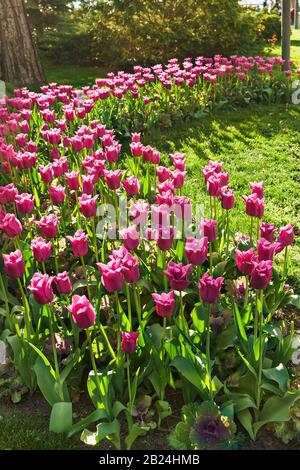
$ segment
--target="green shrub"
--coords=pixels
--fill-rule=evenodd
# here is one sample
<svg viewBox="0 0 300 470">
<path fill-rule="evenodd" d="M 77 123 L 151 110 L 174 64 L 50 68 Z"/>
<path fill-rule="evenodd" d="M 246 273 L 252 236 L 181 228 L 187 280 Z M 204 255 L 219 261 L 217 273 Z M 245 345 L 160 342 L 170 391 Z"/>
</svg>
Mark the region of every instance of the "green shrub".
<svg viewBox="0 0 300 470">
<path fill-rule="evenodd" d="M 276 12 L 269 13 L 264 9 L 258 16 L 258 22 L 257 31 L 260 37 L 267 41 L 271 40 L 273 36 L 276 36 L 279 41 L 281 34 L 281 19 L 280 15 Z"/>
<path fill-rule="evenodd" d="M 135 64 L 152 64 L 165 61 L 173 57 L 181 59 L 188 56 L 222 54 L 227 55 L 252 53 L 257 46 L 258 40 L 256 33 L 257 18 L 253 15 L 249 15 L 239 4 L 238 0 L 184 0 L 180 1 L 168 0 L 115 0 L 107 1 L 99 0 L 95 2 L 86 2 L 79 13 L 81 28 L 89 35 L 90 41 L 89 56 L 92 62 L 96 61 L 100 65 L 109 66 L 113 68 L 131 66 Z"/>
</svg>

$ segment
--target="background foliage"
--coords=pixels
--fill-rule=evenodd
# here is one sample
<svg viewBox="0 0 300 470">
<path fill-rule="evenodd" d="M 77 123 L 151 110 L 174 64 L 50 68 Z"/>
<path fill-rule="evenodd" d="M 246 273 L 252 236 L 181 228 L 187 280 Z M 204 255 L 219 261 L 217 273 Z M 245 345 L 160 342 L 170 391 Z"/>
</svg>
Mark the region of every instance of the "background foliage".
<svg viewBox="0 0 300 470">
<path fill-rule="evenodd" d="M 28 0 L 27 7 L 34 36 L 45 60 L 58 64 L 93 65 L 115 69 L 131 66 L 135 64 L 148 65 L 165 61 L 173 57 L 182 58 L 189 56 L 223 54 L 228 56 L 235 53 L 248 55 L 260 53 L 265 42 L 270 40 L 275 33 L 280 38 L 280 17 L 275 13 L 269 14 L 265 11 L 258 13 L 240 6 L 238 0 L 84 0 L 75 3 L 58 0 Z"/>
</svg>

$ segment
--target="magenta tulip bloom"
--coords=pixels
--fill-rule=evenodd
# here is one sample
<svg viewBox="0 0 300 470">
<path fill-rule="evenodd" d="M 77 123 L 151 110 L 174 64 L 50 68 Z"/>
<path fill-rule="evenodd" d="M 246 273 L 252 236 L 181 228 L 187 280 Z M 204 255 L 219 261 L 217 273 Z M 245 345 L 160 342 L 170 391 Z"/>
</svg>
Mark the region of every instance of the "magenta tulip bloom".
<svg viewBox="0 0 300 470">
<path fill-rule="evenodd" d="M 211 242 L 215 241 L 216 239 L 216 233 L 217 221 L 215 220 L 202 219 L 200 226 L 200 233 L 203 234 L 204 237 L 207 237 L 208 241 Z"/>
<path fill-rule="evenodd" d="M 72 249 L 74 256 L 76 256 L 80 257 L 85 256 L 88 252 L 89 248 L 88 243 L 88 235 L 81 229 L 77 231 L 76 231 L 73 237 L 71 236 L 67 236 L 66 238 L 70 241 Z"/>
<path fill-rule="evenodd" d="M 143 225 L 147 223 L 149 209 L 149 205 L 148 202 L 143 201 L 134 202 L 130 210 L 130 216 L 133 220 L 136 226 Z"/>
<path fill-rule="evenodd" d="M 223 209 L 228 210 L 232 209 L 234 206 L 234 191 L 225 186 L 221 190 L 221 204 Z"/>
<path fill-rule="evenodd" d="M 3 205 L 9 203 L 11 203 L 15 201 L 15 198 L 18 194 L 18 189 L 13 185 L 15 184 L 11 183 L 5 186 L 0 186 L 0 204 Z"/>
<path fill-rule="evenodd" d="M 272 277 L 272 269 L 273 265 L 271 260 L 266 260 L 268 261 L 261 261 L 258 263 L 254 263 L 254 266 L 251 273 L 250 285 L 251 283 L 252 288 L 261 290 L 266 288 L 270 281 Z"/>
<path fill-rule="evenodd" d="M 208 178 L 206 183 L 207 189 L 209 196 L 218 197 L 220 196 L 221 192 L 221 182 L 219 177 L 217 174 L 213 174 Z"/>
<path fill-rule="evenodd" d="M 122 170 L 118 170 L 114 171 L 110 170 L 108 171 L 106 170 L 104 175 L 108 188 L 112 190 L 115 190 L 120 188 L 121 180 L 121 176 L 123 172 Z"/>
<path fill-rule="evenodd" d="M 36 221 L 36 223 L 39 227 L 41 231 L 43 236 L 47 238 L 54 238 L 57 236 L 58 232 L 58 218 L 55 214 L 51 214 L 49 215 L 44 215 L 41 219 L 40 221 Z"/>
<path fill-rule="evenodd" d="M 50 186 L 49 189 L 50 198 L 53 203 L 53 204 L 58 205 L 62 204 L 64 202 L 65 196 L 65 188 L 61 185 L 57 185 L 59 186 Z"/>
<path fill-rule="evenodd" d="M 288 225 L 280 229 L 279 235 L 277 241 L 281 246 L 285 247 L 289 245 L 293 244 L 295 236 L 293 226 L 290 224 L 288 224 Z"/>
<path fill-rule="evenodd" d="M 259 198 L 257 194 L 255 193 L 254 193 L 249 196 L 243 196 L 243 199 L 246 205 L 246 211 L 247 215 L 252 216 L 250 217 L 262 218 L 264 214 L 264 199 Z"/>
<path fill-rule="evenodd" d="M 137 143 L 140 142 L 141 137 L 141 133 L 132 133 L 131 136 L 132 143 L 133 142 Z"/>
<path fill-rule="evenodd" d="M 137 345 L 137 341 L 139 336 L 139 332 L 130 332 L 130 333 L 122 331 L 122 340 L 121 347 L 123 352 L 127 354 L 131 354 L 135 352 Z"/>
<path fill-rule="evenodd" d="M 208 165 L 202 170 L 203 175 L 206 183 L 209 177 L 215 173 L 219 173 L 222 171 L 223 163 L 224 162 L 220 162 L 210 161 Z"/>
<path fill-rule="evenodd" d="M 189 262 L 194 265 L 200 266 L 206 261 L 208 252 L 208 238 L 204 237 L 200 239 L 197 239 L 193 237 L 189 237 L 186 241 L 185 248 L 185 255 Z"/>
<path fill-rule="evenodd" d="M 95 180 L 93 175 L 82 175 L 82 192 L 83 194 L 92 195 L 94 191 L 94 184 Z"/>
<path fill-rule="evenodd" d="M 69 173 L 65 173 L 65 177 L 66 177 L 69 190 L 76 190 L 76 192 L 79 188 L 79 171 L 73 171 Z"/>
<path fill-rule="evenodd" d="M 258 252 L 258 259 L 259 261 L 268 260 L 273 260 L 273 257 L 276 251 L 277 244 L 272 244 L 263 238 L 259 240 L 258 241 L 258 246 L 257 244 Z"/>
<path fill-rule="evenodd" d="M 139 266 L 139 262 L 135 256 L 130 254 L 131 253 L 127 253 L 127 254 L 121 262 L 121 264 L 122 272 L 127 283 L 133 283 L 137 282 L 140 278 Z"/>
<path fill-rule="evenodd" d="M 132 226 L 127 228 L 120 231 L 120 237 L 122 238 L 124 245 L 127 250 L 134 250 L 139 246 L 140 242 L 139 235 L 138 233 L 135 225 Z"/>
<path fill-rule="evenodd" d="M 94 309 L 92 305 L 89 301 L 86 296 L 82 296 L 74 295 L 72 298 L 72 304 L 67 307 L 71 314 L 74 322 L 80 329 L 84 329 L 93 326 L 96 320 L 96 314 Z"/>
<path fill-rule="evenodd" d="M 20 234 L 22 231 L 22 226 L 21 222 L 17 219 L 15 215 L 10 213 L 6 213 L 4 217 L 2 219 L 0 223 L 0 230 L 2 230 L 9 238 L 13 238 Z"/>
<path fill-rule="evenodd" d="M 16 196 L 15 199 L 17 211 L 22 214 L 26 214 L 32 212 L 34 209 L 34 199 L 33 195 L 27 193 L 23 193 L 21 194 Z"/>
<path fill-rule="evenodd" d="M 82 196 L 77 199 L 79 199 L 80 209 L 81 213 L 87 218 L 94 217 L 96 214 L 96 202 L 99 196 L 97 195 L 93 197 L 89 195 L 85 194 L 82 195 Z"/>
<path fill-rule="evenodd" d="M 236 252 L 236 264 L 239 270 L 240 271 L 245 274 L 250 275 L 252 271 L 254 262 L 256 257 L 255 258 L 255 253 L 253 248 L 252 248 L 247 251 L 241 251 L 237 249 Z"/>
<path fill-rule="evenodd" d="M 171 317 L 175 307 L 175 301 L 174 292 L 172 291 L 168 293 L 157 294 L 157 293 L 152 294 L 152 297 L 155 302 L 156 308 L 156 313 L 161 317 L 167 317 L 167 318 Z"/>
<path fill-rule="evenodd" d="M 118 249 L 113 251 L 111 255 L 109 255 L 109 258 L 110 260 L 119 261 L 121 266 L 121 264 L 123 260 L 129 253 L 127 249 L 123 246 L 122 246 Z"/>
<path fill-rule="evenodd" d="M 200 280 L 199 283 L 200 294 L 203 301 L 204 302 L 210 304 L 216 303 L 219 299 L 220 297 L 221 289 L 224 279 L 223 277 L 219 277 L 215 279 L 207 274 L 208 273 L 205 273 Z"/>
<path fill-rule="evenodd" d="M 8 255 L 3 254 L 4 265 L 6 273 L 7 274 L 9 278 L 14 279 L 20 278 L 23 276 L 25 268 L 23 256 L 20 250 L 18 248 L 16 251 L 11 253 Z"/>
<path fill-rule="evenodd" d="M 177 264 L 171 261 L 168 265 L 167 270 L 162 271 L 167 277 L 169 281 L 170 287 L 174 290 L 178 291 L 182 291 L 188 287 L 189 283 L 189 275 L 191 264 L 185 265 L 181 263 Z"/>
<path fill-rule="evenodd" d="M 250 183 L 250 187 L 252 191 L 252 194 L 257 194 L 258 198 L 263 199 L 264 197 L 264 190 L 263 185 L 264 187 L 264 182 L 262 181 L 260 182 L 254 182 Z"/>
<path fill-rule="evenodd" d="M 102 271 L 102 282 L 105 288 L 108 292 L 112 292 L 116 291 L 121 290 L 123 282 L 123 276 L 122 267 L 120 261 L 115 260 L 111 260 L 108 264 L 98 263 L 96 264 L 97 268 Z"/>
<path fill-rule="evenodd" d="M 267 240 L 271 243 L 274 241 L 274 235 L 277 229 L 275 225 L 262 222 L 260 226 L 260 234 L 261 238 L 263 238 Z"/>
<path fill-rule="evenodd" d="M 60 294 L 67 294 L 71 292 L 72 290 L 72 284 L 69 276 L 67 271 L 64 272 L 60 273 L 58 273 L 53 279 L 53 280 L 56 286 L 57 290 Z"/>
<path fill-rule="evenodd" d="M 52 248 L 51 241 L 47 242 L 41 237 L 37 237 L 31 241 L 31 249 L 35 260 L 39 262 L 43 262 L 48 260 L 50 257 L 52 253 Z"/>
<path fill-rule="evenodd" d="M 42 304 L 46 304 L 52 302 L 54 297 L 52 288 L 52 284 L 53 278 L 46 274 L 36 273 L 32 277 L 30 285 L 28 288 L 33 295 L 37 303 Z"/>
<path fill-rule="evenodd" d="M 173 180 L 174 188 L 182 188 L 183 184 L 184 186 L 185 175 L 186 177 L 186 172 L 178 169 L 175 169 L 172 174 Z"/>
<path fill-rule="evenodd" d="M 106 160 L 110 163 L 114 163 L 118 161 L 119 155 L 121 151 L 121 147 L 123 147 L 119 144 L 112 144 L 114 145 L 107 146 L 105 149 L 105 154 Z"/>
<path fill-rule="evenodd" d="M 139 191 L 140 187 L 138 179 L 134 176 L 130 176 L 130 177 L 124 180 L 123 182 L 123 186 L 127 194 L 127 195 L 132 196 L 137 195 Z"/>
</svg>

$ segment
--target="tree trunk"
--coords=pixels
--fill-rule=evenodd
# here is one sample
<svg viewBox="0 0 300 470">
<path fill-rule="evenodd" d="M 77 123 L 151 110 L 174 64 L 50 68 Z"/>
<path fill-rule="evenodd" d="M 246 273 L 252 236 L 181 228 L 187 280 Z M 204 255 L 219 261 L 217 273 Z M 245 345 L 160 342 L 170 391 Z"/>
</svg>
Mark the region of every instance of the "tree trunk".
<svg viewBox="0 0 300 470">
<path fill-rule="evenodd" d="M 38 57 L 36 48 L 32 38 L 25 7 L 23 0 L 0 0 L 0 79 L 12 83 L 21 85 L 37 83 L 41 83 L 44 81 L 43 72 Z"/>
</svg>

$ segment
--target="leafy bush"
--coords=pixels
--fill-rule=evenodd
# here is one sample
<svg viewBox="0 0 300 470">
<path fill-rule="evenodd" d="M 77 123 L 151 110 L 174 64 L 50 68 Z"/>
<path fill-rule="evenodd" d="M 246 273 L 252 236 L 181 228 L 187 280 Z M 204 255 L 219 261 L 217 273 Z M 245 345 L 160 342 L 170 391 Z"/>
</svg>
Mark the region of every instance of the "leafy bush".
<svg viewBox="0 0 300 470">
<path fill-rule="evenodd" d="M 280 15 L 276 12 L 269 13 L 264 9 L 258 16 L 258 24 L 257 29 L 258 35 L 267 41 L 271 40 L 273 36 L 276 36 L 278 40 L 281 38 L 281 19 Z"/>
</svg>

